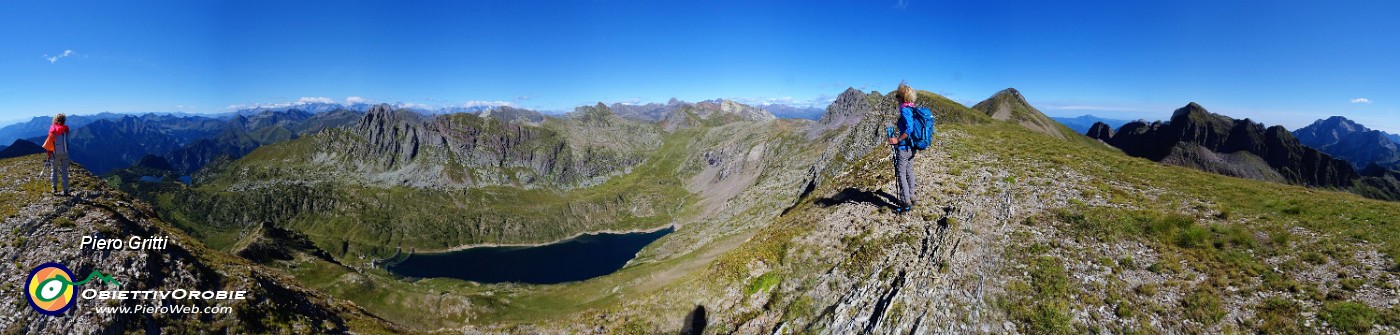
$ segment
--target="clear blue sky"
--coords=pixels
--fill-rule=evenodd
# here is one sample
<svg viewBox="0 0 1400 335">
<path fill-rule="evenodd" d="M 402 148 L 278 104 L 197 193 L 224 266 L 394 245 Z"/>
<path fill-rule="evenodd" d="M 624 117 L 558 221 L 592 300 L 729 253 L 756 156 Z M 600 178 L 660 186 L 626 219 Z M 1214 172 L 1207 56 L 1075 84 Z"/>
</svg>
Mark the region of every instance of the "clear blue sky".
<svg viewBox="0 0 1400 335">
<path fill-rule="evenodd" d="M 373 102 L 405 102 L 436 106 L 494 102 L 545 110 L 563 110 L 595 102 L 663 102 L 672 97 L 690 101 L 715 98 L 824 104 L 848 86 L 889 92 L 901 80 L 970 105 L 1005 87 L 1016 87 L 1047 114 L 1064 116 L 1089 113 L 1112 118 L 1166 118 L 1173 109 L 1195 100 L 1214 112 L 1296 128 L 1328 115 L 1344 115 L 1381 130 L 1400 131 L 1400 1 L 1092 1 L 1088 2 L 996 1 L 375 1 L 20 1 L 0 2 L 0 122 L 53 113 L 177 111 L 212 113 L 228 111 L 230 106 L 358 97 Z"/>
</svg>

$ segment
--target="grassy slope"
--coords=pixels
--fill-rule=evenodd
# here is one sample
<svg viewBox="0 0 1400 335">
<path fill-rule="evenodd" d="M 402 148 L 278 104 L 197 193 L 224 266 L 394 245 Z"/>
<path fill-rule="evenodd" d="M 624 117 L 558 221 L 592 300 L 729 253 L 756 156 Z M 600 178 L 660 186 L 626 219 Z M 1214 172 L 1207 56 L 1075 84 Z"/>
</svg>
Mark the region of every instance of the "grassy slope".
<svg viewBox="0 0 1400 335">
<path fill-rule="evenodd" d="M 1246 296 L 1255 292 L 1304 300 L 1304 306 L 1294 306 L 1283 316 L 1268 306 L 1285 300 L 1269 300 L 1250 307 L 1258 310 L 1251 325 L 1267 332 L 1297 329 L 1298 315 L 1304 308 L 1320 312 L 1351 300 L 1348 292 L 1360 286 L 1391 287 L 1389 278 L 1365 278 L 1348 289 L 1338 290 L 1341 281 L 1306 283 L 1308 269 L 1334 269 L 1336 277 L 1348 277 L 1372 268 L 1358 263 L 1368 249 L 1382 252 L 1391 266 L 1400 254 L 1400 204 L 1373 200 L 1349 194 L 1222 176 L 1125 156 L 1110 150 L 1088 150 L 1078 146 L 1042 141 L 1021 132 L 992 131 L 985 148 L 1003 159 L 1017 158 L 1050 163 L 1092 176 L 1093 183 L 1081 188 L 1084 199 L 1101 198 L 1107 202 L 1096 206 L 1070 200 L 1072 205 L 1031 220 L 1052 225 L 1069 236 L 1090 244 L 1143 243 L 1164 256 L 1147 270 L 1188 281 L 1192 278 L 1176 267 L 1181 264 L 1208 279 L 1189 289 L 1188 301 L 1163 311 L 1143 289 L 1111 286 L 1108 290 L 1136 289 L 1123 297 L 1110 293 L 1104 299 L 1120 299 L 1119 309 L 1157 311 L 1161 314 L 1179 312 L 1207 326 L 1219 324 L 1225 311 L 1217 299 L 1212 303 L 1189 302 L 1238 288 L 1242 290 L 1231 295 Z M 1029 324 L 1050 322 L 1046 316 L 1012 308 L 1014 313 Z M 1035 248 L 1056 248 L 1055 244 L 1039 244 L 1024 248 L 1012 248 L 1012 254 L 1036 255 Z M 1054 272 L 1053 266 L 1038 258 L 1022 260 L 1047 273 Z M 1021 286 L 1023 297 L 1050 298 L 1045 291 Z M 1317 238 L 1299 238 L 1298 234 L 1317 233 Z M 1138 191 L 1124 190 L 1123 183 Z M 1037 171 L 1017 171 L 1023 174 L 1033 174 Z M 1110 286 L 1124 283 L 1110 280 Z M 1390 314 L 1390 323 L 1399 315 Z M 1180 286 L 1185 282 L 1168 282 Z"/>
</svg>

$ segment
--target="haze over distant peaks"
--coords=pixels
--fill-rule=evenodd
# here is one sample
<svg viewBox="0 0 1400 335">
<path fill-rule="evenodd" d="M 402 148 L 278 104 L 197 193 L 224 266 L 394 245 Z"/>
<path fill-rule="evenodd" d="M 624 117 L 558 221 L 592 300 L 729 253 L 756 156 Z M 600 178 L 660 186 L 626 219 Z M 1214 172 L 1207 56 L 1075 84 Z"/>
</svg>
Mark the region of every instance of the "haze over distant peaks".
<svg viewBox="0 0 1400 335">
<path fill-rule="evenodd" d="M 1129 122 L 1131 120 L 1112 119 L 1104 118 L 1088 114 L 1075 117 L 1050 117 L 1054 120 L 1079 133 L 1083 134 L 1088 133 L 1095 123 L 1101 122 L 1107 125 L 1111 129 L 1115 129 Z"/>
</svg>

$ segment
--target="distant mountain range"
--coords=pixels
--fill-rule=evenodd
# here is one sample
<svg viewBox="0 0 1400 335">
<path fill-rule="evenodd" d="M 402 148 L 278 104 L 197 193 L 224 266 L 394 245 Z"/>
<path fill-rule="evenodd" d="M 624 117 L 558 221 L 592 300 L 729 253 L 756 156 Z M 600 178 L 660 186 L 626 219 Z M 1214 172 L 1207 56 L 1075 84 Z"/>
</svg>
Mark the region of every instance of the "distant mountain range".
<svg viewBox="0 0 1400 335">
<path fill-rule="evenodd" d="M 705 109 L 721 108 L 726 105 L 733 106 L 743 105 L 753 115 L 767 114 L 777 118 L 818 120 L 825 112 L 826 108 L 808 107 L 796 107 L 779 104 L 774 104 L 751 106 L 725 99 L 718 99 L 702 101 L 697 103 L 689 103 L 673 98 L 664 104 L 658 103 L 651 103 L 639 105 L 615 103 L 607 106 L 621 117 L 641 121 L 659 121 L 676 110 L 689 106 L 693 108 Z"/>
<path fill-rule="evenodd" d="M 826 108 L 810 107 L 796 107 L 779 104 L 760 105 L 759 108 L 766 110 L 778 118 L 800 119 L 819 120 L 826 111 Z"/>
<path fill-rule="evenodd" d="M 358 112 L 338 110 L 316 114 L 300 110 L 293 109 L 289 111 L 275 111 L 267 110 L 248 116 L 239 113 L 218 117 L 195 115 L 179 116 L 167 114 L 124 115 L 118 114 L 105 114 L 92 118 L 74 116 L 69 119 L 72 130 L 70 141 L 73 160 L 97 175 L 133 165 L 147 155 L 156 155 L 166 159 L 178 172 L 187 174 L 199 169 L 206 163 L 221 156 L 239 157 L 262 145 L 288 140 L 304 133 L 351 124 L 360 117 Z M 45 140 L 50 118 L 42 117 L 12 127 L 43 129 L 36 134 L 32 131 L 16 132 L 31 136 L 25 140 L 39 144 Z"/>
<path fill-rule="evenodd" d="M 1092 126 L 1096 123 L 1102 122 L 1115 129 L 1131 121 L 1128 120 L 1108 119 L 1086 114 L 1078 117 L 1052 117 L 1050 118 L 1081 134 L 1086 134 Z"/>
<path fill-rule="evenodd" d="M 53 116 L 37 116 L 30 119 L 30 120 L 8 125 L 0 128 L 0 143 L 8 143 L 18 139 L 26 139 L 36 137 L 45 136 L 52 122 Z M 66 124 L 71 128 L 81 127 L 96 121 L 101 120 L 119 118 L 125 114 L 107 113 L 100 113 L 91 115 L 68 115 L 66 118 Z"/>
<path fill-rule="evenodd" d="M 1395 135 L 1371 129 L 1340 116 L 1334 116 L 1327 119 L 1319 120 L 1308 126 L 1298 129 L 1293 132 L 1300 142 L 1330 155 L 1335 158 L 1345 160 L 1358 170 L 1362 169 L 1374 163 L 1383 168 L 1390 169 L 1400 168 L 1400 143 L 1394 142 Z"/>
<path fill-rule="evenodd" d="M 539 123 L 545 121 L 545 114 L 527 109 L 491 105 L 426 108 L 401 104 L 372 104 L 298 103 L 248 107 L 224 114 L 150 113 L 140 115 L 109 113 L 69 116 L 68 124 L 73 130 L 72 141 L 75 161 L 98 175 L 134 165 L 148 155 L 159 156 L 179 174 L 191 173 L 222 156 L 238 158 L 263 145 L 284 141 L 324 129 L 348 126 L 359 122 L 363 114 L 373 108 L 386 108 L 426 116 L 460 114 L 470 114 L 511 122 Z M 741 120 L 762 120 L 776 118 L 770 111 L 724 99 L 719 99 L 690 103 L 673 99 L 666 104 L 627 105 L 615 104 L 607 108 L 619 117 L 645 122 L 659 122 L 667 131 Z M 30 142 L 42 142 L 51 123 L 51 116 L 39 116 L 27 121 L 0 128 L 0 143 L 24 138 Z M 806 114 L 825 110 L 792 108 L 787 106 L 769 105 L 787 115 L 809 118 L 814 116 Z"/>
<path fill-rule="evenodd" d="M 1400 199 L 1400 183 L 1392 178 L 1367 177 L 1359 174 L 1351 164 L 1303 144 L 1282 126 L 1265 127 L 1248 119 L 1238 120 L 1210 112 L 1193 102 L 1175 111 L 1169 121 L 1148 123 L 1141 121 L 1130 122 L 1113 132 L 1107 124 L 1097 123 L 1089 130 L 1090 136 L 1120 149 L 1127 154 L 1169 164 L 1189 167 L 1205 171 L 1238 177 L 1318 187 L 1347 190 L 1369 197 L 1390 200 Z"/>
</svg>

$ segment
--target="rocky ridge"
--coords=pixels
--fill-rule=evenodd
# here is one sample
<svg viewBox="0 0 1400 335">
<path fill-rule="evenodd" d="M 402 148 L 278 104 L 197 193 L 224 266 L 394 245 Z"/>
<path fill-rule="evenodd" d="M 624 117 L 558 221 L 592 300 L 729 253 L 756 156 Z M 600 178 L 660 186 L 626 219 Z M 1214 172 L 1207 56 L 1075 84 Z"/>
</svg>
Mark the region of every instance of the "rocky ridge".
<svg viewBox="0 0 1400 335">
<path fill-rule="evenodd" d="M 1174 111 L 1171 121 L 1148 123 L 1141 121 L 1130 122 L 1111 134 L 1100 134 L 1096 137 L 1130 155 L 1170 164 L 1190 167 L 1205 171 L 1238 177 L 1319 187 L 1350 190 L 1365 195 L 1382 199 L 1400 199 L 1400 193 L 1393 193 L 1396 188 L 1387 180 L 1369 180 L 1358 174 L 1350 164 L 1302 144 L 1289 132 L 1281 126 L 1268 127 L 1249 120 L 1236 120 L 1222 115 L 1211 113 L 1195 102 Z M 1357 184 L 1364 184 L 1363 189 L 1357 189 Z"/>
</svg>

